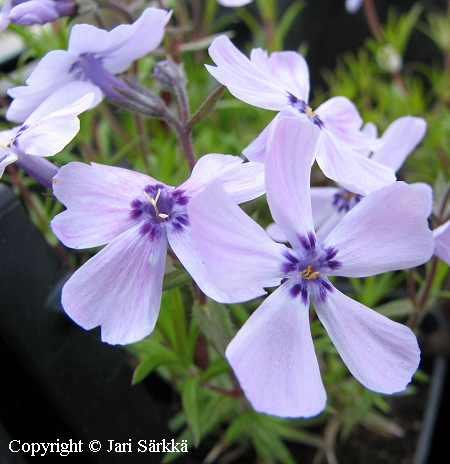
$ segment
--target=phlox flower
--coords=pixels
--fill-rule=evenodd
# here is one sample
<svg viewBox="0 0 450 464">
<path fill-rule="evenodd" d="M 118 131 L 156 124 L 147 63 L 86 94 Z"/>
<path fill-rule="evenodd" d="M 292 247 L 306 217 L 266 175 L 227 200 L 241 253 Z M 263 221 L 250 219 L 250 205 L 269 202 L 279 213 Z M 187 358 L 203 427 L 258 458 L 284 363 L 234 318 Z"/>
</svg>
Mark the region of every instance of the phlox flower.
<svg viewBox="0 0 450 464">
<path fill-rule="evenodd" d="M 202 290 L 220 301 L 253 298 L 261 293 L 261 288 L 252 286 L 237 292 L 220 289 L 213 284 L 191 239 L 189 218 L 185 208 L 194 195 L 213 179 L 219 179 L 232 198 L 239 203 L 264 194 L 263 168 L 259 163 L 244 163 L 241 158 L 229 155 L 210 154 L 204 156 L 197 162 L 189 179 L 176 188 L 164 184 L 146 175 L 125 169 L 96 164 L 70 163 L 62 167 L 54 179 L 54 195 L 68 208 L 50 221 L 53 232 L 66 246 L 78 249 L 107 245 L 73 274 L 62 290 L 62 305 L 67 314 L 78 324 L 87 330 L 101 325 L 102 340 L 111 344 L 124 344 L 138 341 L 153 331 L 159 313 L 165 264 L 168 245 Z"/>
<path fill-rule="evenodd" d="M 320 129 L 320 135 L 315 158 L 325 175 L 351 191 L 365 195 L 396 180 L 394 172 L 389 168 L 361 155 L 358 151 L 377 146 L 377 141 L 361 130 L 362 120 L 355 106 L 346 97 L 334 97 L 323 103 L 314 111 L 308 106 L 309 90 L 309 71 L 305 59 L 299 54 L 292 51 L 274 52 L 270 56 L 260 48 L 253 49 L 249 59 L 240 52 L 225 35 L 214 40 L 209 49 L 209 54 L 217 66 L 206 66 L 209 72 L 236 97 L 245 102 L 262 108 L 280 111 L 284 114 L 307 121 Z M 268 134 L 273 122 L 242 152 L 249 160 L 264 162 Z M 296 150 L 300 157 L 302 152 Z"/>
<path fill-rule="evenodd" d="M 372 154 L 369 150 L 364 154 L 375 161 L 390 168 L 396 173 L 402 165 L 405 160 L 421 141 L 426 133 L 426 121 L 422 118 L 407 116 L 396 120 L 387 128 L 380 140 L 381 144 Z M 364 195 L 358 194 L 341 187 L 331 187 L 311 187 L 311 193 L 312 213 L 315 230 L 319 241 L 323 240 L 343 217 L 364 198 Z M 412 184 L 423 203 L 425 217 L 430 216 L 432 205 L 432 188 L 428 185 L 420 182 Z M 267 227 L 268 234 L 275 240 L 282 242 L 287 241 L 278 226 L 274 223 Z M 367 123 L 364 130 L 376 136 L 376 126 Z"/>
<path fill-rule="evenodd" d="M 23 124 L 12 129 L 0 132 L 0 176 L 2 175 L 6 166 L 18 160 L 20 166 L 35 164 L 35 177 L 45 185 L 51 188 L 51 179 L 56 172 L 56 168 L 47 166 L 43 163 L 39 163 L 34 157 L 48 157 L 59 153 L 75 136 L 79 132 L 80 124 L 77 116 L 82 112 L 88 109 L 92 103 L 94 95 L 89 92 L 90 86 L 82 84 L 77 86 L 69 85 L 66 90 L 59 89 L 49 97 L 27 118 Z M 51 172 L 51 176 L 46 175 L 49 168 Z M 39 172 L 39 168 L 44 170 Z"/>
<path fill-rule="evenodd" d="M 77 8 L 75 0 L 4 0 L 0 15 L 0 32 L 4 30 L 10 22 L 22 25 L 44 24 L 55 20 L 63 16 L 69 16 L 75 13 Z"/>
<path fill-rule="evenodd" d="M 40 103 L 57 89 L 64 86 L 69 82 L 88 82 L 95 97 L 93 106 L 102 100 L 104 94 L 111 98 L 122 99 L 121 95 L 113 87 L 125 87 L 124 83 L 115 76 L 128 68 L 132 62 L 153 50 L 159 45 L 163 37 L 165 26 L 170 19 L 171 13 L 161 9 L 153 8 L 147 8 L 137 20 L 131 25 L 120 25 L 109 31 L 104 30 L 88 24 L 78 24 L 73 27 L 69 39 L 68 50 L 53 50 L 44 56 L 26 81 L 27 86 L 20 86 L 9 89 L 8 94 L 14 99 L 11 104 L 6 114 L 7 119 L 21 123 Z"/>
<path fill-rule="evenodd" d="M 428 260 L 433 252 L 433 240 L 419 199 L 413 188 L 402 182 L 396 182 L 373 193 L 348 213 L 321 244 L 314 233 L 309 190 L 310 168 L 320 131 L 313 125 L 291 118 L 280 118 L 269 137 L 265 168 L 267 200 L 273 217 L 291 243 L 290 247 L 271 241 L 266 232 L 229 199 L 218 183 L 212 183 L 192 199 L 188 207 L 193 236 L 213 280 L 225 290 L 257 285 L 276 278 L 281 284 L 250 317 L 226 349 L 226 357 L 234 371 L 246 396 L 256 411 L 286 417 L 308 417 L 316 415 L 325 408 L 326 397 L 309 327 L 309 306 L 312 301 L 317 314 L 342 358 L 355 378 L 369 389 L 388 394 L 404 390 L 419 365 L 420 352 L 415 335 L 409 328 L 393 321 L 342 294 L 330 281 L 327 276 L 362 277 L 419 265 Z M 296 149 L 301 149 L 301 160 L 295 155 Z"/>
</svg>

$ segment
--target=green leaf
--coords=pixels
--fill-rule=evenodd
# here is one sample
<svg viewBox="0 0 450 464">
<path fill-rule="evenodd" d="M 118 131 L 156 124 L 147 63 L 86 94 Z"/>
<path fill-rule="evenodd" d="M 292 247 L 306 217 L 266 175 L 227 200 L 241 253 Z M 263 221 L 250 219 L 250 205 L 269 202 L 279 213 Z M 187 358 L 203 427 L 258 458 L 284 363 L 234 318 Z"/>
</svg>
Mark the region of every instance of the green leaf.
<svg viewBox="0 0 450 464">
<path fill-rule="evenodd" d="M 237 441 L 241 442 L 242 438 L 248 436 L 248 433 L 254 420 L 254 412 L 250 412 L 239 416 L 234 420 L 231 423 L 228 427 L 224 435 L 224 440 L 229 443 L 237 442 Z"/>
<path fill-rule="evenodd" d="M 217 376 L 230 371 L 230 366 L 224 358 L 220 358 L 211 362 L 206 370 L 202 374 L 202 379 L 206 384 L 210 380 Z"/>
<path fill-rule="evenodd" d="M 190 129 L 203 120 L 207 117 L 214 108 L 224 93 L 227 87 L 221 85 L 216 89 L 209 95 L 205 101 L 191 118 L 188 123 L 188 128 Z"/>
<path fill-rule="evenodd" d="M 257 414 L 255 414 L 255 420 L 250 429 L 250 434 L 257 453 L 263 458 L 264 462 L 271 463 L 295 464 L 295 461 L 281 438 L 276 431 L 272 428 L 273 423 L 268 416 Z"/>
<path fill-rule="evenodd" d="M 159 366 L 164 365 L 180 365 L 180 361 L 175 353 L 162 346 L 158 346 L 149 357 L 145 359 L 138 365 L 133 374 L 132 381 L 132 386 L 140 382 Z"/>
<path fill-rule="evenodd" d="M 169 290 L 173 288 L 178 287 L 186 283 L 190 282 L 191 278 L 188 272 L 184 269 L 178 269 L 174 271 L 164 275 L 163 286 L 163 290 Z"/>
<path fill-rule="evenodd" d="M 383 31 L 383 36 L 387 44 L 388 43 L 392 43 L 400 54 L 403 56 L 413 29 L 419 18 L 423 9 L 422 5 L 415 4 L 407 14 L 399 15 L 393 8 L 389 9 L 387 23 Z"/>
<path fill-rule="evenodd" d="M 288 33 L 293 23 L 300 12 L 306 6 L 304 2 L 300 0 L 296 0 L 287 8 L 282 17 L 276 29 L 275 35 L 277 44 L 282 47 L 284 40 Z"/>
<path fill-rule="evenodd" d="M 200 329 L 206 337 L 221 354 L 224 355 L 225 350 L 235 333 L 228 311 L 225 306 L 209 299 L 204 305 L 194 304 L 193 309 L 193 316 Z"/>
<path fill-rule="evenodd" d="M 227 422 L 232 415 L 236 410 L 238 399 L 223 395 L 216 392 L 212 392 L 201 389 L 197 390 L 203 394 L 200 399 L 202 406 L 202 412 L 200 416 L 200 440 L 206 436 L 222 422 Z M 186 418 L 185 414 L 176 414 L 169 422 L 169 426 L 170 430 L 174 431 L 181 428 L 186 422 Z M 177 436 L 177 442 L 181 442 L 181 440 L 187 440 L 188 449 L 193 446 L 192 438 L 189 429 L 185 429 Z M 175 460 L 180 455 L 175 453 L 167 453 L 162 461 L 163 464 L 167 464 Z M 211 399 L 204 406 L 204 401 L 208 395 Z"/>
<path fill-rule="evenodd" d="M 189 429 L 195 447 L 197 447 L 200 441 L 200 423 L 199 396 L 199 387 L 197 377 L 189 377 L 183 382 L 181 390 L 181 398 Z"/>
<path fill-rule="evenodd" d="M 410 299 L 405 297 L 404 299 L 400 299 L 394 300 L 382 305 L 375 308 L 374 309 L 378 312 L 389 318 L 393 319 L 397 319 L 403 317 L 411 315 L 415 310 Z"/>
</svg>

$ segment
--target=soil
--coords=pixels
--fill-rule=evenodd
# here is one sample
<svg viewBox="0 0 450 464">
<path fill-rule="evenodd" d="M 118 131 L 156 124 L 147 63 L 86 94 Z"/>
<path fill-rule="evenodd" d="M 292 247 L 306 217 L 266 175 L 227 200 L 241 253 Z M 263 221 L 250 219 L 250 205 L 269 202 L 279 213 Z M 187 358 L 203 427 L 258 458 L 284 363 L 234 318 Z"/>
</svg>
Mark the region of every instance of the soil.
<svg viewBox="0 0 450 464">
<path fill-rule="evenodd" d="M 417 382 L 415 386 L 416 392 L 412 395 L 394 395 L 388 398 L 388 402 L 392 408 L 389 417 L 406 432 L 403 438 L 392 436 L 382 436 L 381 433 L 376 433 L 360 425 L 355 427 L 348 439 L 339 443 L 336 452 L 339 464 L 412 464 L 418 441 L 427 399 L 429 384 L 424 382 Z M 424 370 L 429 371 L 429 365 Z"/>
</svg>

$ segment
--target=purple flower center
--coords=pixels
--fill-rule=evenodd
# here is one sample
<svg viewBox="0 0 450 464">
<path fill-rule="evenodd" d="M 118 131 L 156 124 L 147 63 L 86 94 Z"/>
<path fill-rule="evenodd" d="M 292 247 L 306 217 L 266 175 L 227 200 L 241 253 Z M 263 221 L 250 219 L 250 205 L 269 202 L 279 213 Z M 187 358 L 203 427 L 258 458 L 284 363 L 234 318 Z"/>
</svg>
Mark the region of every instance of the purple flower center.
<svg viewBox="0 0 450 464">
<path fill-rule="evenodd" d="M 361 195 L 350 192 L 344 189 L 340 189 L 333 197 L 333 205 L 339 213 L 343 212 L 346 213 L 348 212 L 361 201 L 362 197 Z"/>
<path fill-rule="evenodd" d="M 302 100 L 297 99 L 293 94 L 289 94 L 289 101 L 290 105 L 301 113 L 306 115 L 310 121 L 317 125 L 321 130 L 324 126 L 324 124 L 318 116 L 317 114 L 312 111 L 311 107 L 308 106 L 307 103 Z"/>
<path fill-rule="evenodd" d="M 301 249 L 286 251 L 284 255 L 286 260 L 282 265 L 282 273 L 289 279 L 294 279 L 294 283 L 290 290 L 290 294 L 294 298 L 300 295 L 305 305 L 309 300 L 311 291 L 318 296 L 321 300 L 325 300 L 327 292 L 331 292 L 333 288 L 326 276 L 330 270 L 338 269 L 342 265 L 339 261 L 334 259 L 338 251 L 331 247 L 324 247 L 316 242 L 315 233 L 311 232 L 304 236 L 299 237 L 301 245 Z"/>
<path fill-rule="evenodd" d="M 162 234 L 165 224 L 169 225 L 176 231 L 181 232 L 189 225 L 189 221 L 187 217 L 186 208 L 189 198 L 183 190 L 173 190 L 162 184 L 145 186 L 142 198 L 136 198 L 131 203 L 131 218 L 142 222 L 140 233 L 143 235 L 148 235 L 152 241 Z"/>
<path fill-rule="evenodd" d="M 124 100 L 124 97 L 115 88 L 128 88 L 126 84 L 104 68 L 102 62 L 102 58 L 92 53 L 85 53 L 80 55 L 77 61 L 70 68 L 69 72 L 73 74 L 76 80 L 84 81 L 88 80 L 99 87 L 108 98 L 118 100 Z"/>
</svg>

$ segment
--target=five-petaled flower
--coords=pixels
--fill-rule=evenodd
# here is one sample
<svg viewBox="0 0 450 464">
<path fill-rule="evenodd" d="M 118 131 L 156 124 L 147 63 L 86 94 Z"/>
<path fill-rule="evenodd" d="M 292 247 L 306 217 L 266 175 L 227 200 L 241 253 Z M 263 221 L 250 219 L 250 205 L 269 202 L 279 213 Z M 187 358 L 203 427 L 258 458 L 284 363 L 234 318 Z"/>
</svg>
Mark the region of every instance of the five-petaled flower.
<svg viewBox="0 0 450 464">
<path fill-rule="evenodd" d="M 54 194 L 68 209 L 52 219 L 51 226 L 56 236 L 67 246 L 73 248 L 87 248 L 108 245 L 79 268 L 65 285 L 62 292 L 62 307 L 74 321 L 86 329 L 101 326 L 102 340 L 111 344 L 125 344 L 140 340 L 153 331 L 159 311 L 167 249 L 168 245 L 204 293 L 224 302 L 253 298 L 261 293 L 259 288 L 254 286 L 231 292 L 217 287 L 211 280 L 191 239 L 189 218 L 186 209 L 190 199 L 212 179 L 218 179 L 237 204 L 264 194 L 263 168 L 260 163 L 243 163 L 243 159 L 229 155 L 210 154 L 202 157 L 195 166 L 190 178 L 177 188 L 168 186 L 146 175 L 125 169 L 96 164 L 70 163 L 62 167 L 54 179 Z"/>
<path fill-rule="evenodd" d="M 297 119 L 288 117 L 279 119 L 269 135 L 265 166 L 267 199 L 273 218 L 290 242 L 291 247 L 273 242 L 264 230 L 228 199 L 220 184 L 214 182 L 193 198 L 188 206 L 192 235 L 216 285 L 229 290 L 251 286 L 263 286 L 276 279 L 281 284 L 252 315 L 228 346 L 226 356 L 236 375 L 245 394 L 257 411 L 280 416 L 305 417 L 316 415 L 324 409 L 326 399 L 309 327 L 309 305 L 313 303 L 317 314 L 351 373 L 368 389 L 387 394 L 404 390 L 419 365 L 420 352 L 415 335 L 409 328 L 391 320 L 342 294 L 330 281 L 329 276 L 362 277 L 419 265 L 431 258 L 434 245 L 421 202 L 414 189 L 403 182 L 397 182 L 372 193 L 350 211 L 333 230 L 323 243 L 319 243 L 314 232 L 309 190 L 311 165 L 321 129 Z M 296 148 L 304 154 L 300 160 L 296 155 Z"/>
<path fill-rule="evenodd" d="M 308 121 L 321 129 L 315 157 L 324 174 L 352 192 L 366 195 L 372 191 L 390 184 L 396 180 L 394 171 L 358 153 L 369 148 L 377 148 L 378 142 L 374 138 L 360 130 L 363 122 L 355 106 L 347 98 L 339 96 L 330 99 L 322 104 L 314 111 L 308 106 L 309 90 L 309 71 L 305 59 L 299 54 L 292 51 L 274 52 L 269 56 L 261 49 L 252 49 L 250 60 L 239 51 L 226 36 L 220 36 L 214 40 L 208 51 L 217 67 L 206 65 L 208 71 L 236 97 L 247 103 L 267 109 L 282 111 L 282 114 Z M 266 151 L 268 134 L 273 122 L 242 152 L 249 160 L 264 162 Z M 301 156 L 301 152 L 298 148 L 296 152 Z"/>
<path fill-rule="evenodd" d="M 36 107 L 57 89 L 72 81 L 90 83 L 90 92 L 94 92 L 95 97 L 93 105 L 97 104 L 105 95 L 116 100 L 122 98 L 116 87 L 125 87 L 124 83 L 115 76 L 128 68 L 132 62 L 153 50 L 159 45 L 163 37 L 165 26 L 170 19 L 171 13 L 161 9 L 153 8 L 147 8 L 137 20 L 131 25 L 120 25 L 109 31 L 104 30 L 88 24 L 78 24 L 73 27 L 69 39 L 68 50 L 53 50 L 43 57 L 26 82 L 26 86 L 15 87 L 8 90 L 8 94 L 14 99 L 6 113 L 7 119 L 18 122 L 23 122 Z"/>
</svg>

